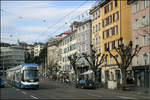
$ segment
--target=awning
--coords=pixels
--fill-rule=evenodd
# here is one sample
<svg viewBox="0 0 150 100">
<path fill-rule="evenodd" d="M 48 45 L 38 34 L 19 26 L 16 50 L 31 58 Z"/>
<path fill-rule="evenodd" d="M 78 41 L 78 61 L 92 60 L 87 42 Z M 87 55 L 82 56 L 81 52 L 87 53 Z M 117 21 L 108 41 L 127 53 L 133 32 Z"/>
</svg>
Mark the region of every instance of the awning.
<svg viewBox="0 0 150 100">
<path fill-rule="evenodd" d="M 93 73 L 93 71 L 92 70 L 88 70 L 88 71 L 81 74 L 79 75 L 84 75 Z"/>
</svg>

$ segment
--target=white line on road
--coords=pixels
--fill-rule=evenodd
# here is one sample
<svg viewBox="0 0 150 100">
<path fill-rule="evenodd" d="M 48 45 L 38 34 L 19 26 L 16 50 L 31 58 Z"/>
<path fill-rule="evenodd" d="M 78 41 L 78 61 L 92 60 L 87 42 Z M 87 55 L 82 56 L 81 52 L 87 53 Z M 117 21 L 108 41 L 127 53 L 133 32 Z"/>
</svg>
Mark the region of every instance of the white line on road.
<svg viewBox="0 0 150 100">
<path fill-rule="evenodd" d="M 20 91 L 24 94 L 26 94 L 26 92 L 22 91 Z"/>
<path fill-rule="evenodd" d="M 16 89 L 18 91 L 21 89 Z"/>
<path fill-rule="evenodd" d="M 88 93 L 89 96 L 101 97 L 103 97 L 98 95 Z"/>
<path fill-rule="evenodd" d="M 30 97 L 31 97 L 35 99 L 39 99 L 37 97 L 30 95 Z"/>
<path fill-rule="evenodd" d="M 128 97 L 122 96 L 118 96 L 119 98 L 124 99 L 136 99 L 138 98 Z"/>
</svg>

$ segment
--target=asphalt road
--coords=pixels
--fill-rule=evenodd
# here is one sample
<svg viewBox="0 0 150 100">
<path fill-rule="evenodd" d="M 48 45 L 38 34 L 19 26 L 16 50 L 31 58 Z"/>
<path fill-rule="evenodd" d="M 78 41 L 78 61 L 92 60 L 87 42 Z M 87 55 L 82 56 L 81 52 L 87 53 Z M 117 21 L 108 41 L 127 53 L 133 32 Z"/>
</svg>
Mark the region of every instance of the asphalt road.
<svg viewBox="0 0 150 100">
<path fill-rule="evenodd" d="M 89 100 L 96 99 L 137 99 L 137 98 L 122 96 L 114 94 L 108 93 L 110 94 L 103 92 L 98 92 L 97 90 L 81 89 L 76 88 L 65 85 L 63 83 L 52 81 L 45 80 L 41 80 L 40 83 L 40 88 L 36 90 L 32 89 L 22 89 L 16 88 L 8 84 L 5 85 L 5 88 L 1 88 L 0 94 L 1 99 L 91 99 Z"/>
</svg>

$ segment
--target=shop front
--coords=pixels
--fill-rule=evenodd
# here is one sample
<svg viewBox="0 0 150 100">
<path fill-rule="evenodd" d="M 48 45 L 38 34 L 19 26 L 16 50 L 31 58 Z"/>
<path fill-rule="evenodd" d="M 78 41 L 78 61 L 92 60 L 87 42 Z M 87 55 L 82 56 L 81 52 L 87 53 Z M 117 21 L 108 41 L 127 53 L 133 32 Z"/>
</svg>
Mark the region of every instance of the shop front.
<svg viewBox="0 0 150 100">
<path fill-rule="evenodd" d="M 144 66 L 135 66 L 132 68 L 134 73 L 134 85 L 135 83 L 136 87 L 141 88 L 149 88 L 149 83 L 150 85 L 149 80 L 150 76 L 149 78 L 150 72 L 150 66 L 148 65 Z"/>
</svg>

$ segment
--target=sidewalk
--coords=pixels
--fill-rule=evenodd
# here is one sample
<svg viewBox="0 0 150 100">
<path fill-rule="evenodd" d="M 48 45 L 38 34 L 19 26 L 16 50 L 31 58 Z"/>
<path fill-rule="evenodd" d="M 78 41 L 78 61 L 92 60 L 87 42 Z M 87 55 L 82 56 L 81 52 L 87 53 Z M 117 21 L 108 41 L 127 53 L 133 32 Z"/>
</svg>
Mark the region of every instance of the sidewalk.
<svg viewBox="0 0 150 100">
<path fill-rule="evenodd" d="M 150 98 L 150 94 L 149 93 L 145 93 L 141 91 L 128 91 L 118 90 L 114 90 L 103 88 L 97 88 L 96 91 L 105 93 L 109 93 L 123 96 L 128 96 L 135 97 L 143 99 L 149 99 Z"/>
</svg>

